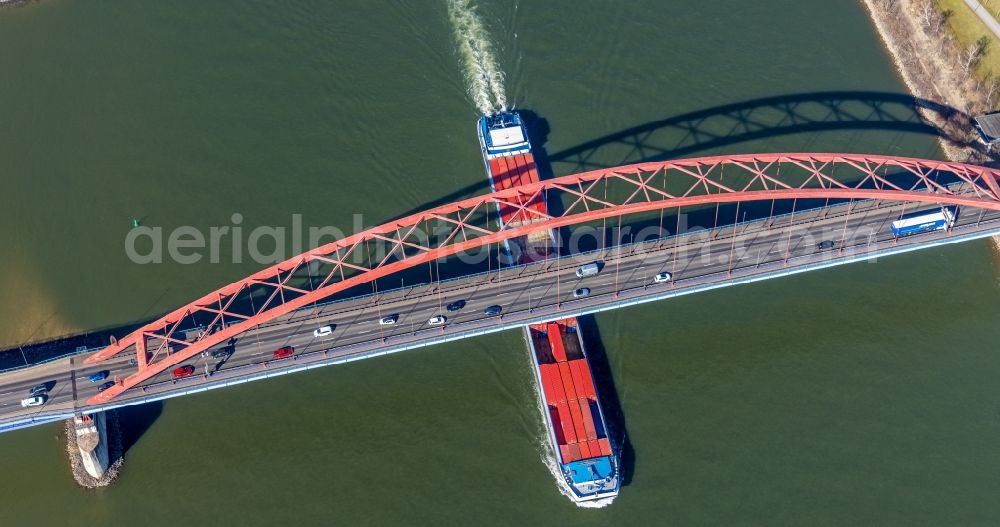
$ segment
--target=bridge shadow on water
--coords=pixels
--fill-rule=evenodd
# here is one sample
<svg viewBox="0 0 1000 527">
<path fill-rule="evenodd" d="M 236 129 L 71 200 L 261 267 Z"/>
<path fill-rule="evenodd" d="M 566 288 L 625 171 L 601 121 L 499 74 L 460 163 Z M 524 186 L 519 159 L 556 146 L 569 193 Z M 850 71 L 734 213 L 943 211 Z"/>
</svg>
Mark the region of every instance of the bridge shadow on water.
<svg viewBox="0 0 1000 527">
<path fill-rule="evenodd" d="M 652 121 L 621 130 L 552 154 L 544 161 L 560 167 L 559 173 L 572 173 L 634 163 L 669 160 L 706 154 L 736 144 L 785 136 L 841 131 L 886 131 L 926 135 L 944 138 L 961 146 L 972 146 L 968 139 L 938 127 L 924 118 L 921 112 L 930 114 L 947 123 L 950 129 L 971 130 L 971 117 L 957 109 L 929 100 L 898 93 L 866 91 L 832 91 L 781 95 L 755 99 L 709 108 Z"/>
<path fill-rule="evenodd" d="M 135 445 L 144 434 L 153 424 L 162 413 L 163 401 L 155 401 L 143 404 L 123 407 L 116 410 L 121 434 L 122 454 L 127 453 L 131 447 Z"/>
<path fill-rule="evenodd" d="M 965 138 L 938 127 L 924 118 L 920 112 L 928 112 L 942 119 L 955 129 L 970 129 L 970 117 L 957 109 L 929 100 L 898 93 L 870 91 L 831 91 L 780 95 L 754 99 L 704 109 L 646 122 L 549 154 L 545 146 L 550 129 L 548 121 L 529 109 L 519 109 L 529 132 L 541 179 L 635 163 L 661 161 L 708 154 L 733 145 L 777 137 L 837 131 L 879 131 L 917 134 L 944 138 L 960 146 L 979 146 Z M 489 191 L 489 183 L 483 178 L 477 178 L 476 182 L 402 213 L 395 219 Z"/>
</svg>

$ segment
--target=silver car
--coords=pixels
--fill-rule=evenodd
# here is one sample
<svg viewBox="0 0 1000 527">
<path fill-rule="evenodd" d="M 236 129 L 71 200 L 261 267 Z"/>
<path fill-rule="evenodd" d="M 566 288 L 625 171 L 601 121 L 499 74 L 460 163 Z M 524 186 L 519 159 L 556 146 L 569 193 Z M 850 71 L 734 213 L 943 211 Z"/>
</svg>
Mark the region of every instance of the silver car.
<svg viewBox="0 0 1000 527">
<path fill-rule="evenodd" d="M 582 278 L 595 275 L 599 273 L 604 263 L 600 261 L 596 261 L 583 265 L 576 270 L 575 273 L 578 278 Z"/>
</svg>

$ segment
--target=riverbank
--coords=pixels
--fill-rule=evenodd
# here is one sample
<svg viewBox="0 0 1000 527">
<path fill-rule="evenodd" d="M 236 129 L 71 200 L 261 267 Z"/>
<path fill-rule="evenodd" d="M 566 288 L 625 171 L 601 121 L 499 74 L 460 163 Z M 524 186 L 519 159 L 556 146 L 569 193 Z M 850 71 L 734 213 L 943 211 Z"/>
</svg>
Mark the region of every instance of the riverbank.
<svg viewBox="0 0 1000 527">
<path fill-rule="evenodd" d="M 993 161 L 977 139 L 972 126 L 972 116 L 987 110 L 986 101 L 975 93 L 972 80 L 958 72 L 959 50 L 940 26 L 935 30 L 918 21 L 919 13 L 929 4 L 929 0 L 862 0 L 882 41 L 892 57 L 897 70 L 912 95 L 937 102 L 959 110 L 949 118 L 921 109 L 922 117 L 945 132 L 938 137 L 946 157 L 952 161 L 987 164 Z"/>
<path fill-rule="evenodd" d="M 985 95 L 982 85 L 960 70 L 962 51 L 947 31 L 945 21 L 930 0 L 862 0 L 883 43 L 892 57 L 897 70 L 912 95 L 944 104 L 959 111 L 947 118 L 925 109 L 920 110 L 922 117 L 943 131 L 937 138 L 945 155 L 951 161 L 993 166 L 997 160 L 988 154 L 974 131 L 972 117 L 993 110 L 995 94 Z M 994 245 L 1000 251 L 1000 236 L 993 236 Z"/>
</svg>

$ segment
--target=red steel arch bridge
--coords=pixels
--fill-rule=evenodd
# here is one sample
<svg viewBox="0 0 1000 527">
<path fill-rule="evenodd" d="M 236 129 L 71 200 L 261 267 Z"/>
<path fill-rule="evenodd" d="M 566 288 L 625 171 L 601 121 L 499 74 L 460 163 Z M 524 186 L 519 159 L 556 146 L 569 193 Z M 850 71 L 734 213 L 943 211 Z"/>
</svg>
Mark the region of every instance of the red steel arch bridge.
<svg viewBox="0 0 1000 527">
<path fill-rule="evenodd" d="M 114 385 L 90 398 L 87 404 L 98 405 L 246 331 L 341 292 L 414 267 L 468 251 L 482 250 L 495 244 L 550 229 L 568 229 L 610 219 L 637 218 L 670 212 L 712 205 L 770 201 L 772 214 L 777 201 L 806 202 L 814 200 L 850 202 L 875 200 L 911 204 L 914 211 L 921 204 L 958 207 L 964 211 L 1000 211 L 1000 171 L 981 166 L 892 156 L 818 153 L 780 153 L 718 156 L 636 164 L 569 175 L 458 201 L 400 218 L 318 247 L 211 292 L 143 326 L 85 359 L 88 364 L 100 363 L 124 352 L 137 354 L 134 372 L 116 379 Z M 193 338 L 179 337 L 186 326 L 205 328 Z M 497 216 L 500 210 L 514 219 L 501 226 Z M 545 213 L 531 205 L 542 200 L 550 205 Z M 372 252 L 374 244 L 384 250 Z"/>
</svg>

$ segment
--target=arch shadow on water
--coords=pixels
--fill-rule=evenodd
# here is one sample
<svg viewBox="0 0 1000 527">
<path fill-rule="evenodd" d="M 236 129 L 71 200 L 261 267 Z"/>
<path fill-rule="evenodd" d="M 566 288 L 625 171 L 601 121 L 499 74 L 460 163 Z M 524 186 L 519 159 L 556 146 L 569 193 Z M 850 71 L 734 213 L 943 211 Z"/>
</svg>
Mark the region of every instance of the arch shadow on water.
<svg viewBox="0 0 1000 527">
<path fill-rule="evenodd" d="M 978 144 L 935 125 L 924 118 L 921 112 L 929 113 L 950 124 L 953 129 L 968 129 L 970 119 L 968 115 L 952 107 L 933 101 L 899 93 L 867 91 L 832 91 L 781 95 L 755 99 L 699 110 L 641 124 L 551 154 L 545 161 L 561 167 L 560 173 L 572 173 L 634 163 L 683 158 L 743 142 L 762 140 L 779 136 L 838 131 L 890 131 L 928 135 L 943 138 L 964 147 Z"/>
<path fill-rule="evenodd" d="M 869 91 L 831 91 L 780 95 L 750 100 L 698 110 L 640 124 L 550 154 L 544 146 L 550 129 L 547 120 L 529 109 L 518 109 L 528 130 L 541 179 L 628 164 L 681 158 L 737 144 L 782 136 L 837 131 L 887 131 L 919 134 L 944 138 L 960 146 L 979 145 L 936 126 L 921 115 L 922 111 L 929 112 L 954 125 L 956 129 L 967 128 L 970 118 L 964 112 L 943 104 L 901 93 Z M 395 216 L 399 218 L 488 191 L 488 180 L 477 178 L 476 182 Z"/>
</svg>

